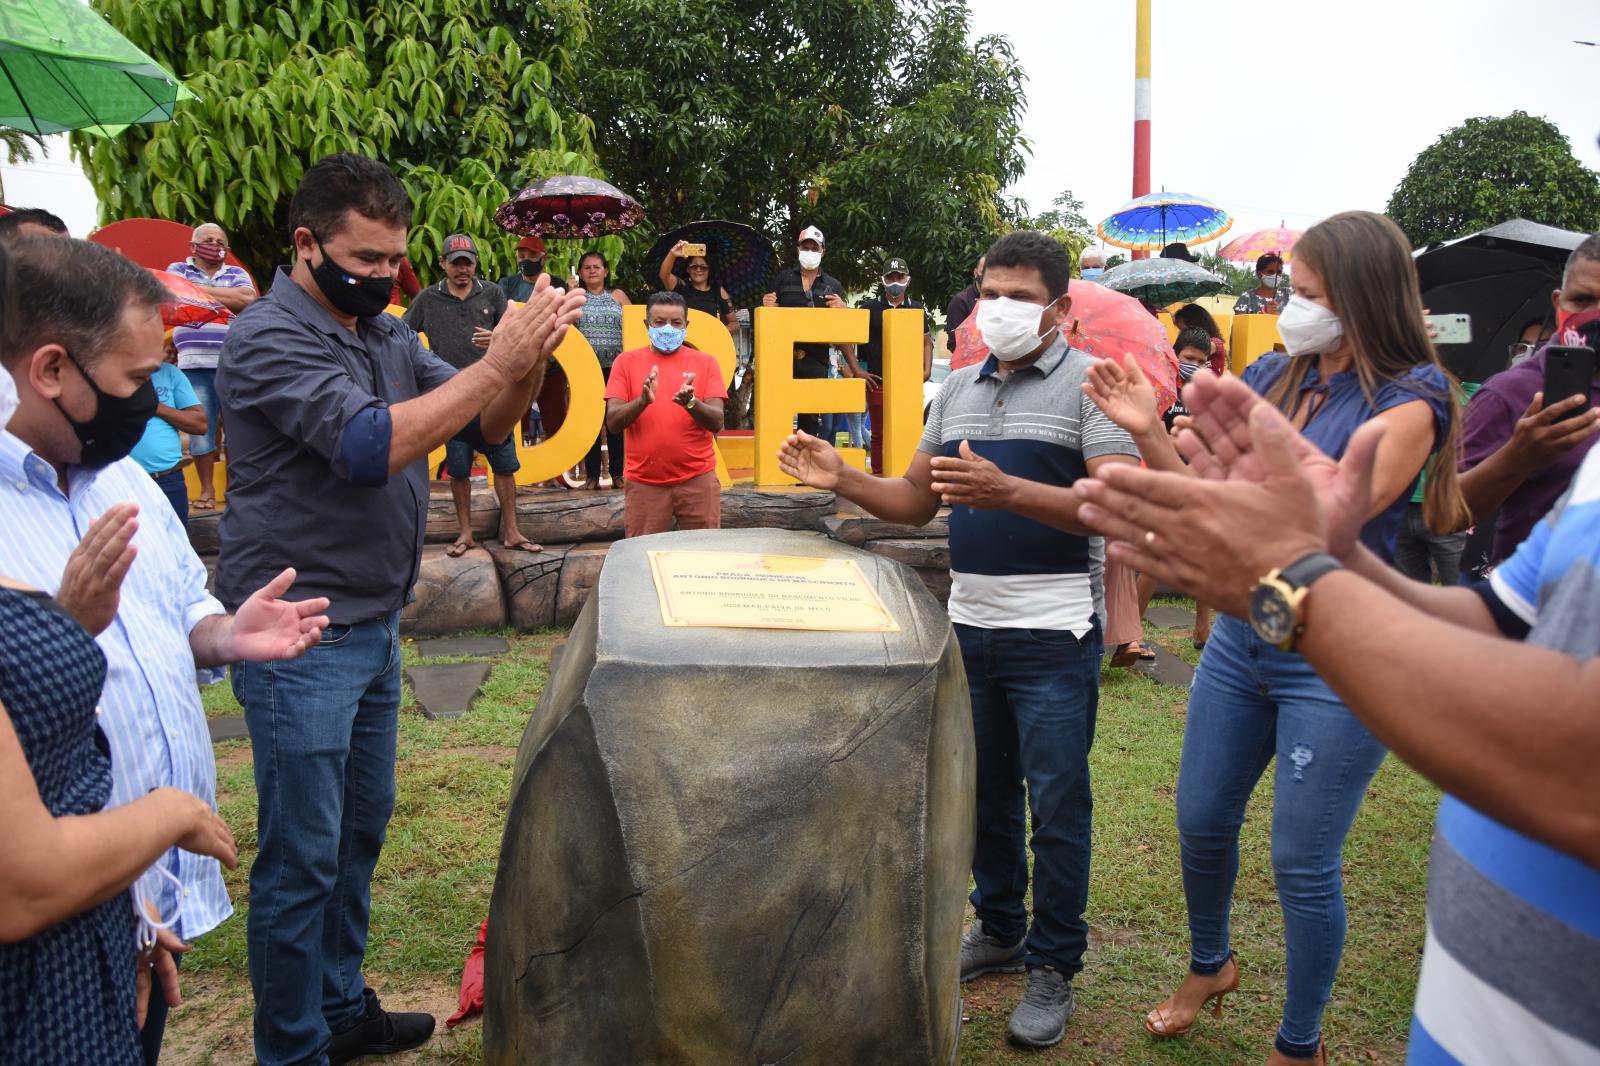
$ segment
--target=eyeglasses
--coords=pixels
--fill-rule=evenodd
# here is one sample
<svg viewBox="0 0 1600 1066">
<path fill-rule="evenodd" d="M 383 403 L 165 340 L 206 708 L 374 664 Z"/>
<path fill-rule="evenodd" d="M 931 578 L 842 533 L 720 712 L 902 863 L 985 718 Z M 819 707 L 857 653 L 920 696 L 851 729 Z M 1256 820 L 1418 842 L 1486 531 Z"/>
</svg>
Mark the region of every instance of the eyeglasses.
<svg viewBox="0 0 1600 1066">
<path fill-rule="evenodd" d="M 1538 347 L 1537 343 L 1523 342 L 1514 342 L 1507 346 L 1509 358 L 1514 361 L 1524 359 L 1530 356 Z"/>
<path fill-rule="evenodd" d="M 705 264 L 691 264 L 686 268 L 691 271 L 704 271 L 708 270 L 708 266 Z"/>
</svg>

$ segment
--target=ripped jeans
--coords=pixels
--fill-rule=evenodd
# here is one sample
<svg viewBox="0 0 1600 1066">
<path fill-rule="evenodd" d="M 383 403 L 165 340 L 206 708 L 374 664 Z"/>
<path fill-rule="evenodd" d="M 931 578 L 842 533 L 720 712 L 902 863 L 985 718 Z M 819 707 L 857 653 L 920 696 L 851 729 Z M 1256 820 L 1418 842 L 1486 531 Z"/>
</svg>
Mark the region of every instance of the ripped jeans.
<svg viewBox="0 0 1600 1066">
<path fill-rule="evenodd" d="M 1271 839 L 1274 874 L 1285 926 L 1287 993 L 1276 1046 L 1287 1055 L 1309 1057 L 1317 1047 L 1322 1016 L 1340 961 L 1347 926 L 1341 872 L 1342 846 L 1368 786 L 1387 752 L 1298 654 L 1282 652 L 1261 640 L 1246 623 L 1219 616 L 1192 685 L 1177 794 L 1177 818 L 1191 942 L 1191 970 L 1198 974 L 1216 974 L 1229 958 L 1229 911 L 1239 860 L 1238 840 L 1247 801 L 1266 766 L 1276 757 Z"/>
</svg>

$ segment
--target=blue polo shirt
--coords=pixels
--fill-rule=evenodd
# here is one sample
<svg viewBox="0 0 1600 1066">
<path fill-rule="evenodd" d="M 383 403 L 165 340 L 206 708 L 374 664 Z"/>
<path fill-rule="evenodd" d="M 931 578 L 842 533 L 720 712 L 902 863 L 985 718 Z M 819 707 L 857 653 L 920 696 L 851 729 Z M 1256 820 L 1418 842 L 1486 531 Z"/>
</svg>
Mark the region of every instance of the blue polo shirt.
<svg viewBox="0 0 1600 1066">
<path fill-rule="evenodd" d="M 1073 349 L 1060 337 L 1035 363 L 1002 375 L 996 357 L 955 370 L 932 400 L 919 450 L 932 455 L 957 456 L 961 441 L 1009 474 L 1050 485 L 1067 486 L 1087 475 L 1087 460 L 1103 455 L 1139 455 L 1131 436 L 1106 418 L 1081 389 L 1094 357 Z M 948 609 L 951 621 L 981 628 L 1069 630 L 1081 637 L 1091 626 L 1095 612 L 1092 574 L 1097 566 L 1096 538 L 1069 533 L 1008 511 L 955 506 L 949 518 L 952 585 Z"/>
</svg>

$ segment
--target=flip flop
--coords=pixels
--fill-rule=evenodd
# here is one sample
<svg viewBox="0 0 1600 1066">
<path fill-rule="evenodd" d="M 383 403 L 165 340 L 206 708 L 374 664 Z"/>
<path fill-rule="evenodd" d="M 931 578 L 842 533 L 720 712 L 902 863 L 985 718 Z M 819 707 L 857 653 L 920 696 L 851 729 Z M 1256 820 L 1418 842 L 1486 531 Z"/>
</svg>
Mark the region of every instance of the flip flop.
<svg viewBox="0 0 1600 1066">
<path fill-rule="evenodd" d="M 201 497 L 191 502 L 190 506 L 192 511 L 211 511 L 215 509 L 215 502 L 214 498 L 206 497 Z"/>
<path fill-rule="evenodd" d="M 458 541 L 453 543 L 447 547 L 446 552 L 447 556 L 453 558 L 457 558 L 465 554 L 467 551 L 477 547 L 476 543 L 470 540 L 464 542 Z"/>
<path fill-rule="evenodd" d="M 515 542 L 502 542 L 504 547 L 509 550 L 526 552 L 531 553 L 540 553 L 544 551 L 542 545 L 525 538 Z"/>
</svg>

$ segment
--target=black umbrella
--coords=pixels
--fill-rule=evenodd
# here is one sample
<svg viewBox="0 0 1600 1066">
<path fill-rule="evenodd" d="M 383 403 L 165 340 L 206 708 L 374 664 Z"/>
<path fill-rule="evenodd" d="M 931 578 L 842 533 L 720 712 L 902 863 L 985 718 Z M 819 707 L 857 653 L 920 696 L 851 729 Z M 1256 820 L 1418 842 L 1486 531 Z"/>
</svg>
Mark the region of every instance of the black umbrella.
<svg viewBox="0 0 1600 1066">
<path fill-rule="evenodd" d="M 772 290 L 777 267 L 776 253 L 771 242 L 751 227 L 738 223 L 720 220 L 705 220 L 691 223 L 660 236 L 644 259 L 651 285 L 655 284 L 661 263 L 679 240 L 705 244 L 711 282 L 727 290 L 734 308 L 751 308 L 759 305 L 764 294 Z M 686 258 L 681 258 L 674 264 L 674 274 L 686 282 Z"/>
<path fill-rule="evenodd" d="M 1463 345 L 1440 345 L 1441 359 L 1463 381 L 1480 382 L 1508 366 L 1508 348 L 1526 321 L 1551 315 L 1550 292 L 1559 286 L 1562 268 L 1571 251 L 1588 235 L 1515 218 L 1480 232 L 1425 247 L 1415 254 L 1424 305 L 1434 314 L 1463 313 L 1471 316 L 1471 341 Z"/>
</svg>

